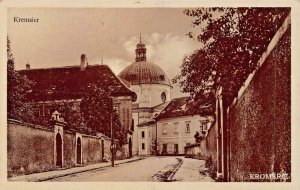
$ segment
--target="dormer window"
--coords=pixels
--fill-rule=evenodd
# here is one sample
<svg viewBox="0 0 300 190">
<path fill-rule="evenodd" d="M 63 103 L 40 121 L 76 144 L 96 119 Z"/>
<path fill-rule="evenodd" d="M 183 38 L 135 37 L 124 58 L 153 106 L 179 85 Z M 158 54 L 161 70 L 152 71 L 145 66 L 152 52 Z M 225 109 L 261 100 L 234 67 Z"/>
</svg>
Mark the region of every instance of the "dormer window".
<svg viewBox="0 0 300 190">
<path fill-rule="evenodd" d="M 160 80 L 165 80 L 165 76 L 163 75 L 158 76 L 160 77 Z"/>
</svg>

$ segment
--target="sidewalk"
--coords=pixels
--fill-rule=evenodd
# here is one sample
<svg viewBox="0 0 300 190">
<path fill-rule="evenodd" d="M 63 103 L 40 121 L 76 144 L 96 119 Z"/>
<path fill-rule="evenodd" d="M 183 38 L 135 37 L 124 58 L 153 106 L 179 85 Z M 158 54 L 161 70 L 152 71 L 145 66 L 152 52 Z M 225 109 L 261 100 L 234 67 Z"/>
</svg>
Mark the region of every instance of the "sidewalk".
<svg viewBox="0 0 300 190">
<path fill-rule="evenodd" d="M 37 182 L 44 181 L 55 178 L 66 176 L 72 174 L 80 173 L 83 172 L 97 169 L 102 168 L 111 167 L 111 162 L 105 162 L 103 163 L 91 164 L 91 165 L 76 167 L 65 169 L 58 170 L 32 174 L 20 176 L 12 177 L 14 178 L 9 178 L 8 181 L 12 181 L 13 182 L 17 181 L 28 182 Z M 131 162 L 141 160 L 145 158 L 143 157 L 136 157 L 132 158 L 123 160 L 119 160 L 115 161 L 115 165 L 118 165 Z"/>
</svg>

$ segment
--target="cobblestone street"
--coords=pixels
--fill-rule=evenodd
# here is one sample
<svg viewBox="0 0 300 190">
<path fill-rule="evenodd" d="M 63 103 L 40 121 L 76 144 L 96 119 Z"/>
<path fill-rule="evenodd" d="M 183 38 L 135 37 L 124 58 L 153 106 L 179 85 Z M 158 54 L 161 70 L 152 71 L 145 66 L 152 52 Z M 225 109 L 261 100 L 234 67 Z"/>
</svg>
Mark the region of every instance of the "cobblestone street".
<svg viewBox="0 0 300 190">
<path fill-rule="evenodd" d="M 62 177 L 52 179 L 49 181 L 214 181 L 209 177 L 201 175 L 200 171 L 205 170 L 204 165 L 204 161 L 194 159 L 190 159 L 182 157 L 148 157 L 148 158 L 141 160 L 136 161 L 115 166 L 114 168 L 110 167 L 102 168 L 90 171 L 69 175 Z"/>
</svg>

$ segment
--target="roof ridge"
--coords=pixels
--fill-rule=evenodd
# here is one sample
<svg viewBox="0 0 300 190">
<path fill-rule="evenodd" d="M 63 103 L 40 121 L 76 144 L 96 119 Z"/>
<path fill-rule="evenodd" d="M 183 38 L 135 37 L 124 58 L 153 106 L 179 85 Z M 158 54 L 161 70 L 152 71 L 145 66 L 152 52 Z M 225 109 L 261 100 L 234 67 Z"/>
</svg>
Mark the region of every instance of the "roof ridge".
<svg viewBox="0 0 300 190">
<path fill-rule="evenodd" d="M 54 67 L 50 67 L 38 68 L 22 69 L 16 71 L 25 71 L 36 70 L 34 71 L 38 70 L 42 70 L 55 69 L 59 69 L 74 68 L 80 68 L 80 65 L 73 65 L 71 66 Z M 101 66 L 108 67 L 108 65 L 104 65 L 95 64 L 91 65 L 88 65 L 87 68 L 90 67 Z"/>
</svg>

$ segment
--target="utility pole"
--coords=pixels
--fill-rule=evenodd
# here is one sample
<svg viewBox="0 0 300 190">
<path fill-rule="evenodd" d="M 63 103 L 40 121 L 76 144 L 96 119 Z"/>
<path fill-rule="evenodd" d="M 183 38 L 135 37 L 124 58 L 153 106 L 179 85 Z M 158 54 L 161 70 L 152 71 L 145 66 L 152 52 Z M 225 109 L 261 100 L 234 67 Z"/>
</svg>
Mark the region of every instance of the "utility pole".
<svg viewBox="0 0 300 190">
<path fill-rule="evenodd" d="M 113 97 L 110 97 L 111 101 L 111 114 L 110 112 L 111 118 L 110 117 L 111 127 L 111 163 L 113 168 L 114 166 L 114 158 L 115 160 L 114 155 L 114 148 L 115 150 L 114 143 L 114 136 L 113 121 L 113 110 L 114 112 L 113 103 Z"/>
<path fill-rule="evenodd" d="M 158 136 L 157 127 L 157 121 L 155 122 L 156 126 L 156 133 L 155 146 L 155 153 L 157 157 L 158 153 L 158 141 L 157 143 L 158 139 L 157 134 Z"/>
</svg>

